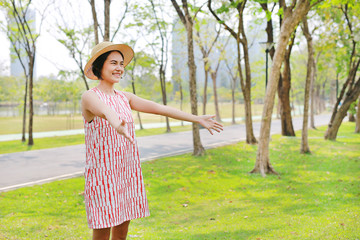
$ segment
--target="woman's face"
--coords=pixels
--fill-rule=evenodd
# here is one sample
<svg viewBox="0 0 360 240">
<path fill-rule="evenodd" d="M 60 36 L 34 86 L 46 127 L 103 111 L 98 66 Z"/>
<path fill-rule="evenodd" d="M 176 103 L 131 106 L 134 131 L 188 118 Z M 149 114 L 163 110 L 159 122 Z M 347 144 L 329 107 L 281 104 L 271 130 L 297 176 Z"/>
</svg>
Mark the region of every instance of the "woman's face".
<svg viewBox="0 0 360 240">
<path fill-rule="evenodd" d="M 117 83 L 120 81 L 121 77 L 124 72 L 124 64 L 123 59 L 120 53 L 115 51 L 110 53 L 105 61 L 101 72 L 101 76 L 103 80 L 108 81 L 112 83 Z"/>
</svg>

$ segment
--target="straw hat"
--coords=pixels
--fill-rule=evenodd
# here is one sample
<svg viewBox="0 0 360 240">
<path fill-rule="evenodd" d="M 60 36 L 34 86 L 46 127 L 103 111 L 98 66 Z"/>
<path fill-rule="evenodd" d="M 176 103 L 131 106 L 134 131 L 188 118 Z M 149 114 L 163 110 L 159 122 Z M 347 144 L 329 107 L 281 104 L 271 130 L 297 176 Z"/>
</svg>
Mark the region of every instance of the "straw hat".
<svg viewBox="0 0 360 240">
<path fill-rule="evenodd" d="M 104 53 L 115 50 L 119 51 L 123 54 L 124 60 L 124 67 L 125 67 L 129 64 L 132 59 L 134 55 L 134 52 L 132 48 L 127 45 L 123 44 L 115 44 L 111 42 L 106 42 L 106 41 L 98 44 L 94 47 L 91 53 L 91 57 L 90 59 L 85 66 L 84 71 L 87 78 L 94 80 L 98 80 L 98 78 L 93 74 L 92 67 L 93 62 L 101 55 Z"/>
</svg>

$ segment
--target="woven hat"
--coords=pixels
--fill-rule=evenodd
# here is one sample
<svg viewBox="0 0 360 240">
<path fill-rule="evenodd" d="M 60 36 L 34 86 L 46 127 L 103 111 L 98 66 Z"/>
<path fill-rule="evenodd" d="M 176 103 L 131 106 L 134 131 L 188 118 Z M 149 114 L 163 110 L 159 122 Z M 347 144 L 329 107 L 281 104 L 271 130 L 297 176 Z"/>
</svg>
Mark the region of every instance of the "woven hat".
<svg viewBox="0 0 360 240">
<path fill-rule="evenodd" d="M 124 60 L 124 67 L 126 67 L 131 61 L 134 55 L 134 52 L 132 48 L 127 45 L 123 44 L 113 44 L 115 43 L 105 41 L 98 44 L 94 47 L 91 53 L 91 57 L 90 59 L 85 66 L 84 70 L 86 78 L 87 77 L 93 80 L 98 80 L 98 79 L 94 74 L 92 70 L 92 65 L 95 60 L 102 54 L 107 52 L 116 50 L 121 52 L 123 54 Z"/>
</svg>

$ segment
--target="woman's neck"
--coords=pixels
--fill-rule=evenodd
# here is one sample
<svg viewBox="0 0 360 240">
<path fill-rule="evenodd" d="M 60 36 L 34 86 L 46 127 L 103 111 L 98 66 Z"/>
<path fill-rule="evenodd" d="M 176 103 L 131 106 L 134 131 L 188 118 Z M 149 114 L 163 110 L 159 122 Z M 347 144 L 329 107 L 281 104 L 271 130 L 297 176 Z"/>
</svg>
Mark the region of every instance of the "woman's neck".
<svg viewBox="0 0 360 240">
<path fill-rule="evenodd" d="M 114 84 L 112 84 L 102 80 L 101 79 L 97 87 L 97 88 L 103 92 L 104 93 L 108 95 L 114 95 Z"/>
</svg>

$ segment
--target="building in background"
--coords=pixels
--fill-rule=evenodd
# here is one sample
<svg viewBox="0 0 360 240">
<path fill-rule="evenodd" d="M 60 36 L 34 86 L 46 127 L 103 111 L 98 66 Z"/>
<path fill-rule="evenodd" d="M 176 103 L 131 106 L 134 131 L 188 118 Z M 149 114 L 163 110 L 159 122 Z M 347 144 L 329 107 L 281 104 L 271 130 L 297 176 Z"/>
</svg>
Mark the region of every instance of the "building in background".
<svg viewBox="0 0 360 240">
<path fill-rule="evenodd" d="M 10 44 L 10 75 L 15 76 L 21 76 L 25 75 L 24 73 L 24 69 L 14 49 L 12 44 Z M 34 33 L 36 32 L 36 12 L 33 10 L 29 8 L 27 11 L 26 18 L 30 28 L 31 28 Z M 25 51 L 24 47 L 22 47 L 22 43 L 18 41 L 14 43 L 17 45 L 17 49 L 21 49 L 21 56 L 22 56 L 21 60 L 24 65 L 26 72 L 29 72 L 28 63 L 28 58 Z M 37 63 L 36 58 L 35 56 L 34 70 L 33 75 L 34 79 L 36 79 L 37 75 Z M 16 23 L 14 19 L 9 16 L 10 20 L 9 24 L 12 25 L 16 25 Z"/>
</svg>

